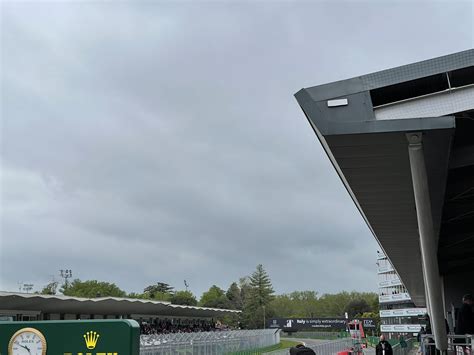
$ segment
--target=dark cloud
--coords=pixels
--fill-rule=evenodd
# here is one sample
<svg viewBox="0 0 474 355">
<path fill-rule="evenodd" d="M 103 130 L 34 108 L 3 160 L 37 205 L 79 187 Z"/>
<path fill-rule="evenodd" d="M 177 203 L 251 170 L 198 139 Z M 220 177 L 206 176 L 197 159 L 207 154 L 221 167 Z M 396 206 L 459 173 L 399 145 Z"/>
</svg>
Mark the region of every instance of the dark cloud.
<svg viewBox="0 0 474 355">
<path fill-rule="evenodd" d="M 2 128 L 1 264 L 0 289 L 15 289 L 17 281 L 31 281 L 39 287 L 61 268 L 72 268 L 76 277 L 112 280 L 130 292 L 156 281 L 166 281 L 179 288 L 185 278 L 198 295 L 214 283 L 224 286 L 253 270 L 257 263 L 265 264 L 279 293 L 301 288 L 329 292 L 345 289 L 375 290 L 375 243 L 292 96 L 298 89 L 466 49 L 472 46 L 472 6 L 470 2 L 397 2 L 390 3 L 334 2 L 297 3 L 293 2 L 107 3 L 2 3 Z"/>
</svg>

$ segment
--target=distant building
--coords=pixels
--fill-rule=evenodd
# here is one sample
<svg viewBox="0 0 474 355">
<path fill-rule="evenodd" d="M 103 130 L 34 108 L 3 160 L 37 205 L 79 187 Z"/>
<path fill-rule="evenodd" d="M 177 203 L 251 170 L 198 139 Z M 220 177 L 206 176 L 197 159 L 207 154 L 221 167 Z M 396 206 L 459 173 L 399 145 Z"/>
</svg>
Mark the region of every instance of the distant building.
<svg viewBox="0 0 474 355">
<path fill-rule="evenodd" d="M 401 334 L 406 335 L 413 335 L 419 332 L 423 322 L 419 320 L 427 312 L 426 308 L 416 308 L 407 290 L 401 281 L 399 276 L 386 256 L 382 253 L 378 251 L 377 262 L 378 281 L 381 325 L 381 332 L 389 338 L 397 337 Z"/>
</svg>

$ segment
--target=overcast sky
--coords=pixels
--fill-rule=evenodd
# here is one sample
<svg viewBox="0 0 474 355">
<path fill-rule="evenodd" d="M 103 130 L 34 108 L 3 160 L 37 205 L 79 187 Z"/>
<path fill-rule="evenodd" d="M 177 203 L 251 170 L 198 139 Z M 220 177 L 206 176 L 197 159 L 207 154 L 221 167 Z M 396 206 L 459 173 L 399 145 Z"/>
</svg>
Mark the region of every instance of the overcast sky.
<svg viewBox="0 0 474 355">
<path fill-rule="evenodd" d="M 1 2 L 1 187 L 0 290 L 18 290 L 18 281 L 31 282 L 39 289 L 63 268 L 73 269 L 74 278 L 112 281 L 127 291 L 142 291 L 145 286 L 161 280 L 181 290 L 185 278 L 198 296 L 214 283 L 226 289 L 232 281 L 251 273 L 260 262 L 268 270 L 277 293 L 308 289 L 323 293 L 344 290 L 376 291 L 376 243 L 348 195 L 292 95 L 303 88 L 473 48 L 473 1 L 417 2 L 407 1 L 391 2 L 375 0 L 371 2 L 240 2 L 236 1 L 192 2 Z"/>
</svg>

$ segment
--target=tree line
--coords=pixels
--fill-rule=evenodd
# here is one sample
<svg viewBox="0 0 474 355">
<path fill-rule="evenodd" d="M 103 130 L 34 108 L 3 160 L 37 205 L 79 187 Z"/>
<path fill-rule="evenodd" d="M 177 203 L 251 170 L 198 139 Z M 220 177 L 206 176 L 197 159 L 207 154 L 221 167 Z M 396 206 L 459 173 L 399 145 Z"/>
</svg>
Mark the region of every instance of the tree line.
<svg viewBox="0 0 474 355">
<path fill-rule="evenodd" d="M 45 294 L 56 294 L 58 291 L 68 296 L 92 298 L 101 297 L 123 297 L 167 301 L 173 304 L 217 308 L 242 310 L 240 316 L 227 316 L 225 322 L 235 325 L 239 324 L 246 328 L 264 328 L 264 319 L 275 317 L 344 317 L 346 312 L 350 318 L 361 317 L 369 317 L 378 319 L 379 307 L 377 294 L 372 292 L 343 292 L 319 295 L 317 291 L 296 291 L 284 294 L 276 295 L 270 278 L 261 263 L 250 276 L 242 277 L 238 281 L 231 283 L 227 290 L 223 289 L 216 285 L 212 285 L 199 299 L 189 290 L 176 290 L 167 283 L 161 282 L 145 287 L 141 293 L 127 293 L 113 283 L 94 280 L 83 281 L 76 279 L 60 286 L 56 281 L 46 285 L 40 293 Z"/>
</svg>

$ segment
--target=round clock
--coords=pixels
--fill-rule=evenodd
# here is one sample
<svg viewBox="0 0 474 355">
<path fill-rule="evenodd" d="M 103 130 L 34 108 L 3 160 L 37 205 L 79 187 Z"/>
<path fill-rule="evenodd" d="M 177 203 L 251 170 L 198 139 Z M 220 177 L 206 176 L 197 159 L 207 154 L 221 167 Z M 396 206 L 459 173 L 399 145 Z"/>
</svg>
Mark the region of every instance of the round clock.
<svg viewBox="0 0 474 355">
<path fill-rule="evenodd" d="M 46 340 L 42 333 L 36 329 L 32 328 L 24 328 L 19 330 L 14 334 L 10 340 L 8 350 L 8 355 L 46 355 Z"/>
</svg>

